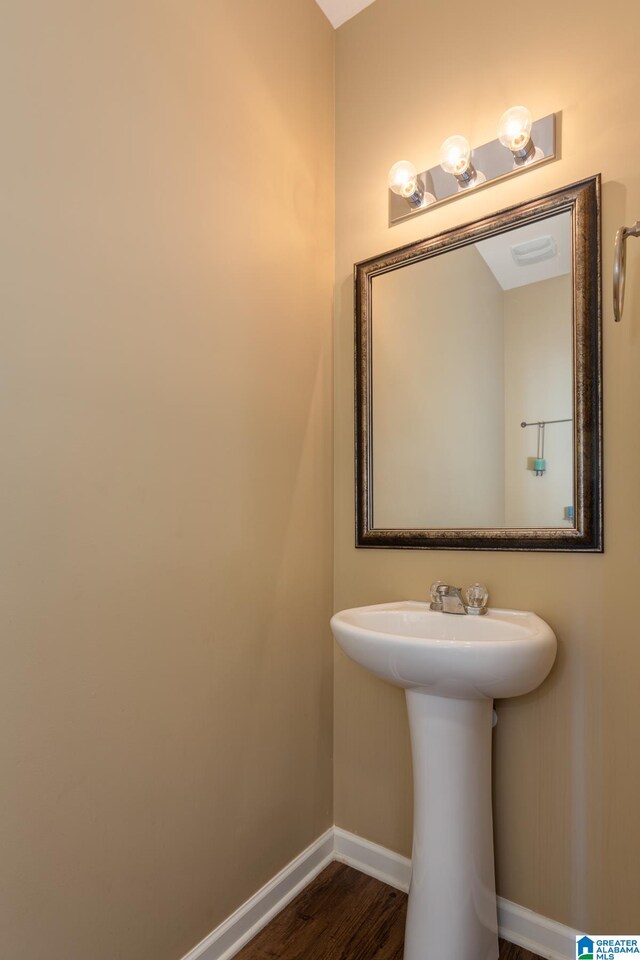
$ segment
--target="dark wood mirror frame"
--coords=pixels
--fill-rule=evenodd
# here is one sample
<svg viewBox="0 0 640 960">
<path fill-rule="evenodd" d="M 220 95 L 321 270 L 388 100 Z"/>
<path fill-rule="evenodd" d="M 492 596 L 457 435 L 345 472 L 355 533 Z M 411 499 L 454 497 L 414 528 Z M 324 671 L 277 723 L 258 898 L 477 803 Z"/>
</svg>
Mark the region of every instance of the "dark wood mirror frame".
<svg viewBox="0 0 640 960">
<path fill-rule="evenodd" d="M 355 265 L 355 294 L 356 334 L 355 338 L 356 418 L 355 470 L 356 482 L 356 547 L 458 550 L 559 551 L 603 552 L 602 470 L 602 409 L 600 175 L 507 209 L 483 219 L 397 249 Z M 434 256 L 563 212 L 572 213 L 574 309 L 573 328 L 574 386 L 574 477 L 575 489 L 574 528 L 399 529 L 385 529 L 373 527 L 373 492 L 371 365 L 372 310 L 371 289 L 373 277 Z"/>
</svg>

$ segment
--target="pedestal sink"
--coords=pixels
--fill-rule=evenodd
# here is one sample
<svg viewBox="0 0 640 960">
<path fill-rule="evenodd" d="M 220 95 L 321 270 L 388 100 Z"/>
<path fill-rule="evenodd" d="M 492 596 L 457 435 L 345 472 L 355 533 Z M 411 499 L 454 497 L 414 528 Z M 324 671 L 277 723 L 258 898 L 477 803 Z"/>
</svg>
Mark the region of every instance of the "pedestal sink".
<svg viewBox="0 0 640 960">
<path fill-rule="evenodd" d="M 495 960 L 498 956 L 497 914 L 494 873 L 491 790 L 491 740 L 493 699 L 517 696 L 533 690 L 546 678 L 556 657 L 556 637 L 548 625 L 533 613 L 490 608 L 486 616 L 458 616 L 432 611 L 427 603 L 405 601 L 344 610 L 330 620 L 334 636 L 347 655 L 377 676 L 405 689 L 411 733 L 414 786 L 414 827 L 411 883 L 406 927 L 404 960 Z"/>
</svg>

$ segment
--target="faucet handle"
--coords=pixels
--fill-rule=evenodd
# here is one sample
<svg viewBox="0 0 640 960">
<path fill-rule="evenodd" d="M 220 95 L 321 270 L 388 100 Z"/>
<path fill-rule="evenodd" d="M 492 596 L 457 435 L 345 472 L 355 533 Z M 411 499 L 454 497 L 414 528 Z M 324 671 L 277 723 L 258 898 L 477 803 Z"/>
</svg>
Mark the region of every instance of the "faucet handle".
<svg viewBox="0 0 640 960">
<path fill-rule="evenodd" d="M 447 586 L 444 582 L 440 580 L 436 580 L 431 584 L 430 591 L 431 600 L 436 601 L 441 598 L 442 590 L 439 588 L 446 588 Z"/>
<path fill-rule="evenodd" d="M 430 607 L 432 610 L 442 612 L 443 608 L 443 596 L 448 589 L 446 584 L 440 580 L 436 580 L 431 584 L 430 591 L 431 602 Z"/>
<path fill-rule="evenodd" d="M 489 597 L 489 592 L 485 585 L 476 582 L 466 589 L 465 594 L 466 602 L 465 609 L 468 614 L 483 615 L 487 613 L 487 604 Z"/>
</svg>

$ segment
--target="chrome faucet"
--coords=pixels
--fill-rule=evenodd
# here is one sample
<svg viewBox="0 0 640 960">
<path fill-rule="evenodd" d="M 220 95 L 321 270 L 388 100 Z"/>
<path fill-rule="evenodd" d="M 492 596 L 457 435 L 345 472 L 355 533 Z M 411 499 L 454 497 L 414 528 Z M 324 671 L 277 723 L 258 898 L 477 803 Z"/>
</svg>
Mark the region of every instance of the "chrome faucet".
<svg viewBox="0 0 640 960">
<path fill-rule="evenodd" d="M 474 583 L 465 592 L 465 599 L 463 599 L 462 588 L 437 581 L 432 584 L 430 589 L 431 597 L 430 609 L 437 612 L 459 615 L 469 614 L 474 615 L 483 615 L 487 613 L 488 589 L 480 583 Z"/>
</svg>

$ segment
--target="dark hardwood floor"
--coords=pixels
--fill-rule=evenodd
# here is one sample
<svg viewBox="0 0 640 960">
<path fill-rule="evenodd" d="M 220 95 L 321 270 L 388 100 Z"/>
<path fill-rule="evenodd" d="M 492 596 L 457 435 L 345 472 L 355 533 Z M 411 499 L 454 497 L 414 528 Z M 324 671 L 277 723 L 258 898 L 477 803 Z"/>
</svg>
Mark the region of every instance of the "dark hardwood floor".
<svg viewBox="0 0 640 960">
<path fill-rule="evenodd" d="M 402 893 L 345 865 L 333 862 L 252 940 L 236 956 L 236 960 L 402 960 L 404 927 L 407 896 Z M 501 940 L 499 960 L 541 960 L 529 952 Z"/>
</svg>

